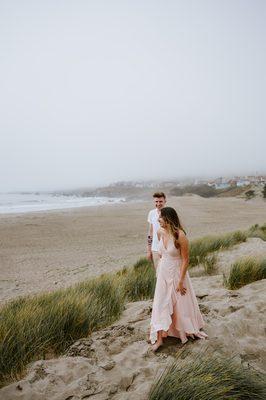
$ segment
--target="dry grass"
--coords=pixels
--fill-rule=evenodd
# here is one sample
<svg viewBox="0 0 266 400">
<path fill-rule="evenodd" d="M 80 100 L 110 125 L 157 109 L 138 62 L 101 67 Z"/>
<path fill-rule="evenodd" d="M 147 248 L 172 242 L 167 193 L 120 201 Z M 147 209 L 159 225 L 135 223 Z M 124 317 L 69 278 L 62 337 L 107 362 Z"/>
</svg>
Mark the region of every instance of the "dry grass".
<svg viewBox="0 0 266 400">
<path fill-rule="evenodd" d="M 181 359 L 180 358 L 165 369 L 159 380 L 155 384 L 152 389 L 149 396 L 149 400 L 223 400 L 227 399 L 234 400 L 264 400 L 266 397 L 265 376 L 260 373 L 236 363 L 233 359 L 221 358 L 207 352 L 204 354 L 198 353 L 194 359 L 189 358 Z"/>
<path fill-rule="evenodd" d="M 217 256 L 216 254 L 212 254 L 208 256 L 207 255 L 203 263 L 204 270 L 206 274 L 211 275 L 215 273 L 217 269 Z"/>
<path fill-rule="evenodd" d="M 209 254 L 217 251 L 230 248 L 235 245 L 239 243 L 245 242 L 247 238 L 247 234 L 245 232 L 238 231 L 219 236 L 208 236 L 192 241 L 190 247 L 190 261 L 189 263 L 190 267 L 193 267 L 204 262 Z"/>
<path fill-rule="evenodd" d="M 8 303 L 1 309 L 0 330 L 0 382 L 4 382 L 10 379 L 16 379 L 24 371 L 25 367 L 30 361 L 43 357 L 48 353 L 59 354 L 65 350 L 69 345 L 79 338 L 88 336 L 94 331 L 110 324 L 120 316 L 124 308 L 124 294 L 117 279 L 111 276 L 103 276 L 67 289 L 57 291 L 49 294 L 45 294 L 32 297 L 23 297 Z"/>
<path fill-rule="evenodd" d="M 248 231 L 247 233 L 248 237 L 252 237 L 259 238 L 265 241 L 266 241 L 266 223 L 262 225 L 261 226 L 257 224 L 253 225 Z"/>
<path fill-rule="evenodd" d="M 153 297 L 155 288 L 156 280 L 154 269 L 150 261 L 142 257 L 131 269 L 127 270 L 127 273 L 122 275 L 123 279 L 122 285 L 124 289 L 124 293 L 128 301 L 135 301 L 149 299 Z"/>
<path fill-rule="evenodd" d="M 224 276 L 224 283 L 227 288 L 231 290 L 237 289 L 247 284 L 266 278 L 266 259 L 261 259 L 261 260 L 254 258 L 247 257 L 249 258 L 244 258 L 235 262 L 231 267 L 228 278 Z"/>
<path fill-rule="evenodd" d="M 0 384 L 2 385 L 11 380 L 19 378 L 24 371 L 28 363 L 41 357 L 45 358 L 46 354 L 58 355 L 65 351 L 69 345 L 80 338 L 89 336 L 93 331 L 103 328 L 118 319 L 124 309 L 125 302 L 152 298 L 155 286 L 155 274 L 150 262 L 145 259 L 141 259 L 131 268 L 122 270 L 115 274 L 105 274 L 99 277 L 81 283 L 69 288 L 56 291 L 52 293 L 38 295 L 31 297 L 22 297 L 7 303 L 1 310 L 0 329 Z"/>
</svg>

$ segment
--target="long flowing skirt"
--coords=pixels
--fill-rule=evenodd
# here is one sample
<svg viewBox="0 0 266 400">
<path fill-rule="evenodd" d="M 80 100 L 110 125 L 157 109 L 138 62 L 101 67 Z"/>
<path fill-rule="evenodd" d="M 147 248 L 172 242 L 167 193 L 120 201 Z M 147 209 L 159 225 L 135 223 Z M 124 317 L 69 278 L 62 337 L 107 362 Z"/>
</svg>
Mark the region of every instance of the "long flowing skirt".
<svg viewBox="0 0 266 400">
<path fill-rule="evenodd" d="M 186 289 L 186 295 L 181 295 L 176 289 L 179 281 L 181 258 L 177 257 L 163 256 L 160 260 L 157 269 L 157 279 L 153 303 L 150 327 L 150 340 L 152 344 L 156 342 L 157 338 L 157 332 L 161 330 L 168 331 L 168 336 L 178 337 L 184 343 L 188 340 L 188 336 L 192 337 L 196 336 L 203 339 L 207 337 L 207 334 L 200 330 L 204 325 L 204 321 L 199 308 L 196 296 L 194 292 L 188 270 L 184 280 L 184 286 Z"/>
</svg>

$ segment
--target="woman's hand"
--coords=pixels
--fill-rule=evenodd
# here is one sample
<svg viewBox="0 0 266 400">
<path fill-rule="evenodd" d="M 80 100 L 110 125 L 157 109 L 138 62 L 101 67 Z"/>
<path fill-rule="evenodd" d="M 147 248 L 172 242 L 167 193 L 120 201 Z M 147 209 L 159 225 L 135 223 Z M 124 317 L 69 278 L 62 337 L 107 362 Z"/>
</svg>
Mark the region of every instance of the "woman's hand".
<svg viewBox="0 0 266 400">
<path fill-rule="evenodd" d="M 185 295 L 186 293 L 186 288 L 185 288 L 182 280 L 180 280 L 176 289 L 178 291 L 182 294 L 180 295 Z"/>
</svg>

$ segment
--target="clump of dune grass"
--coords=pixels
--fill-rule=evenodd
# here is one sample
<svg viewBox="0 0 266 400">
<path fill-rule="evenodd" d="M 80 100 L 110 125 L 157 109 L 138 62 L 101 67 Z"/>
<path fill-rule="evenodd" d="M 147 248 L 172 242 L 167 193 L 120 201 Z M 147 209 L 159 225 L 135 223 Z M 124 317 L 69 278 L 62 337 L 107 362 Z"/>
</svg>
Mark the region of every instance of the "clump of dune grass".
<svg viewBox="0 0 266 400">
<path fill-rule="evenodd" d="M 0 381 L 3 385 L 6 380 L 17 379 L 25 369 L 26 364 L 41 357 L 48 353 L 56 355 L 61 353 L 71 344 L 80 337 L 86 337 L 96 330 L 104 327 L 116 320 L 121 314 L 124 308 L 124 296 L 122 288 L 118 284 L 118 280 L 106 275 L 77 285 L 73 287 L 46 294 L 30 297 L 19 298 L 6 304 L 1 310 L 0 327 Z"/>
<path fill-rule="evenodd" d="M 128 269 L 127 274 L 124 275 L 122 287 L 123 287 L 124 293 L 126 300 L 131 301 L 135 301 L 149 299 L 153 297 L 154 293 L 156 280 L 155 273 L 154 269 L 150 261 L 142 257 L 138 262 L 134 264 L 133 268 Z"/>
<path fill-rule="evenodd" d="M 248 237 L 252 237 L 259 238 L 265 241 L 266 241 L 266 223 L 262 225 L 261 226 L 257 224 L 256 224 L 252 226 L 251 227 L 248 231 L 247 233 Z"/>
<path fill-rule="evenodd" d="M 190 260 L 189 264 L 191 268 L 205 261 L 208 254 L 217 251 L 229 248 L 241 242 L 245 242 L 247 238 L 247 234 L 240 231 L 229 233 L 224 235 L 216 236 L 207 236 L 193 241 L 191 242 L 189 255 Z"/>
<path fill-rule="evenodd" d="M 224 276 L 224 283 L 227 288 L 231 290 L 237 289 L 247 284 L 266 278 L 266 259 L 259 260 L 259 259 L 247 257 L 237 261 L 231 266 L 230 271 L 228 277 Z"/>
<path fill-rule="evenodd" d="M 148 400 L 223 400 L 227 399 L 234 400 L 241 400 L 245 399 L 254 400 L 262 400 L 266 398 L 265 376 L 261 373 L 257 372 L 250 368 L 245 367 L 236 363 L 233 358 L 220 358 L 207 352 L 206 354 L 199 353 L 195 359 L 187 358 L 183 359 L 179 358 L 167 367 L 159 379 L 152 388 Z"/>
<path fill-rule="evenodd" d="M 217 268 L 217 257 L 215 254 L 211 254 L 211 255 L 206 256 L 203 262 L 203 265 L 205 273 L 209 275 L 214 274 Z"/>
<path fill-rule="evenodd" d="M 94 331 L 102 328 L 110 324 L 119 318 L 124 308 L 125 301 L 135 301 L 153 297 L 155 285 L 155 274 L 151 262 L 146 259 L 142 258 L 131 268 L 125 268 L 115 274 L 107 274 L 78 284 L 73 287 L 31 297 L 27 296 L 16 299 L 3 306 L 1 310 L 0 327 L 0 386 L 9 381 L 19 378 L 24 371 L 27 364 L 41 357 L 45 358 L 46 354 L 58 355 L 63 352 L 77 339 L 88 336 Z"/>
</svg>

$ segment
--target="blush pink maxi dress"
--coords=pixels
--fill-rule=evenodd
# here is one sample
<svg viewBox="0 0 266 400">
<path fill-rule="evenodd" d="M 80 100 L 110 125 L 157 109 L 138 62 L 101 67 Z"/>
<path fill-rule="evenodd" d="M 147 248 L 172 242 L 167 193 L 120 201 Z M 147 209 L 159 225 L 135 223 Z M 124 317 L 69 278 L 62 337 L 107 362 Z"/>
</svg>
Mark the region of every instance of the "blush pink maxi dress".
<svg viewBox="0 0 266 400">
<path fill-rule="evenodd" d="M 207 334 L 200 330 L 204 325 L 204 323 L 192 285 L 188 271 L 186 273 L 184 281 L 184 286 L 186 289 L 186 295 L 181 295 L 176 289 L 179 281 L 181 260 L 180 250 L 175 247 L 173 237 L 170 237 L 166 248 L 161 236 L 159 247 L 159 254 L 162 256 L 158 264 L 157 271 L 157 278 L 151 316 L 150 328 L 150 340 L 153 345 L 157 339 L 157 332 L 161 330 L 168 331 L 168 336 L 176 337 L 181 339 L 182 343 L 188 342 L 188 336 L 194 337 L 195 336 L 203 339 L 207 338 Z"/>
</svg>

